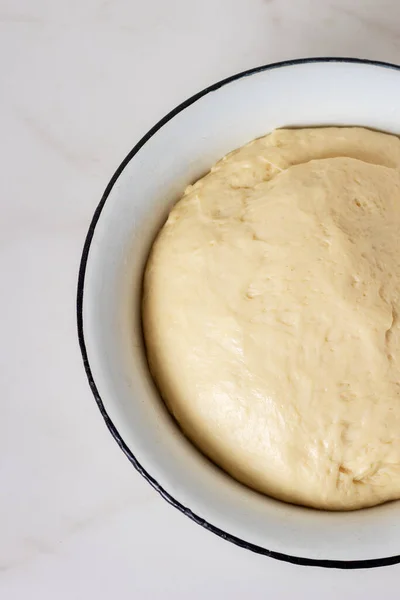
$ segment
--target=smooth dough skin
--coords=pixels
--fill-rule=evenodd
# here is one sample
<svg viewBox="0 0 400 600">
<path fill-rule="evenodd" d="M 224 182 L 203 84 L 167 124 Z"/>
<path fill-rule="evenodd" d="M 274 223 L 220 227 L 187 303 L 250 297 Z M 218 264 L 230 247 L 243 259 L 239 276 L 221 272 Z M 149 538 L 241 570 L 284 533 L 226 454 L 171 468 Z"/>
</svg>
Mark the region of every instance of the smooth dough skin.
<svg viewBox="0 0 400 600">
<path fill-rule="evenodd" d="M 154 244 L 144 276 L 143 323 L 150 368 L 164 400 L 188 437 L 210 458 L 237 479 L 255 489 L 288 502 L 334 510 L 358 509 L 400 497 L 400 140 L 396 137 L 356 127 L 278 130 L 235 151 L 217 163 L 210 173 L 186 190 L 182 199 L 175 205 Z"/>
</svg>

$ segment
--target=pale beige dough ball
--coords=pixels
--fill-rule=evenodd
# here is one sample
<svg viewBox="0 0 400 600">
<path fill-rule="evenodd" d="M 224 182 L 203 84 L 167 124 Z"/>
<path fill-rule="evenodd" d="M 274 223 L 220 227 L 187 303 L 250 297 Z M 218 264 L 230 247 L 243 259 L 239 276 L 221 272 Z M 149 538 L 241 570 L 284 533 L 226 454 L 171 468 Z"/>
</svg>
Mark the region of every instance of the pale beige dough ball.
<svg viewBox="0 0 400 600">
<path fill-rule="evenodd" d="M 144 276 L 143 323 L 150 368 L 164 400 L 188 437 L 217 464 L 243 483 L 282 500 L 325 509 L 357 509 L 400 497 L 400 139 L 361 128 L 319 128 L 298 130 L 278 130 L 226 156 L 206 176 L 187 189 L 182 199 L 175 205 L 154 244 Z"/>
</svg>

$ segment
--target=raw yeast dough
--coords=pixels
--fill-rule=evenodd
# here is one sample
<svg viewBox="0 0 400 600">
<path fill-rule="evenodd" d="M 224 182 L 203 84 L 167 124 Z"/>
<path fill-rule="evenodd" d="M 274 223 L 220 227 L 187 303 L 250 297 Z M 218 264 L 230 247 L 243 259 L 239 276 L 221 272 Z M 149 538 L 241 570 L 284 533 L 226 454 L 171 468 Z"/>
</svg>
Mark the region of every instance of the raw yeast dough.
<svg viewBox="0 0 400 600">
<path fill-rule="evenodd" d="M 149 365 L 162 397 L 188 437 L 210 458 L 237 479 L 255 489 L 285 501 L 326 509 L 345 510 L 374 505 L 400 496 L 400 140 L 396 137 L 356 127 L 278 130 L 227 155 L 206 176 L 188 188 L 172 210 L 151 251 L 145 274 L 143 305 L 143 322 Z"/>
</svg>

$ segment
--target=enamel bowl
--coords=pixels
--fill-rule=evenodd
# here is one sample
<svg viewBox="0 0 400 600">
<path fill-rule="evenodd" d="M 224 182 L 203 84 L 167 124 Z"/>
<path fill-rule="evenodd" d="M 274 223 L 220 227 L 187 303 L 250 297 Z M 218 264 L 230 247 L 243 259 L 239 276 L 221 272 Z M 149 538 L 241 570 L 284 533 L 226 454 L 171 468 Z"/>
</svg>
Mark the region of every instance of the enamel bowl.
<svg viewBox="0 0 400 600">
<path fill-rule="evenodd" d="M 142 337 L 140 308 L 143 270 L 150 247 L 171 206 L 181 195 L 185 187 L 200 177 L 222 156 L 253 139 L 282 126 L 357 125 L 400 134 L 400 67 L 369 61 L 327 58 L 293 61 L 265 66 L 236 75 L 214 85 L 192 97 L 163 118 L 132 150 L 114 174 L 95 212 L 84 247 L 79 277 L 77 310 L 79 339 L 87 376 L 98 406 L 112 435 L 133 465 L 167 501 L 199 524 L 227 540 L 252 551 L 299 564 L 349 568 L 382 566 L 400 561 L 400 502 L 392 502 L 378 507 L 350 512 L 326 512 L 287 504 L 259 494 L 236 482 L 208 460 L 186 439 L 170 416 L 158 395 L 148 371 Z"/>
</svg>

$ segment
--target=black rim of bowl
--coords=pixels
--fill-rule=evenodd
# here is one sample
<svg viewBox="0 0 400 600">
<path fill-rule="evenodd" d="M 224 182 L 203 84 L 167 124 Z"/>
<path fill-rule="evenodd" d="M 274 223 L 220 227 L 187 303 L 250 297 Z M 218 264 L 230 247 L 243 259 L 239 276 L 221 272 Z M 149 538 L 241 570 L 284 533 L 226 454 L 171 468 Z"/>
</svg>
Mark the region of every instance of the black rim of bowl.
<svg viewBox="0 0 400 600">
<path fill-rule="evenodd" d="M 122 438 L 107 412 L 93 377 L 86 348 L 83 323 L 83 304 L 86 269 L 90 247 L 96 226 L 108 197 L 117 180 L 127 165 L 147 141 L 162 127 L 176 115 L 204 96 L 234 81 L 263 71 L 301 64 L 314 63 L 347 63 L 372 65 L 378 67 L 393 69 L 400 71 L 400 66 L 384 62 L 364 59 L 335 57 L 320 57 L 289 60 L 270 64 L 244 71 L 215 83 L 189 98 L 170 112 L 145 134 L 124 159 L 110 180 L 92 218 L 84 244 L 79 270 L 77 294 L 77 325 L 79 342 L 84 366 L 90 387 L 101 413 L 110 432 L 121 449 L 136 469 L 166 501 L 198 524 L 220 537 L 241 547 L 266 556 L 298 565 L 314 566 L 331 568 L 348 569 L 368 568 L 392 565 L 400 562 L 400 555 L 375 559 L 345 560 L 315 559 L 290 555 L 265 548 L 251 543 L 222 530 L 194 513 L 190 509 L 179 502 L 154 479 L 143 467 L 124 442 Z"/>
</svg>

